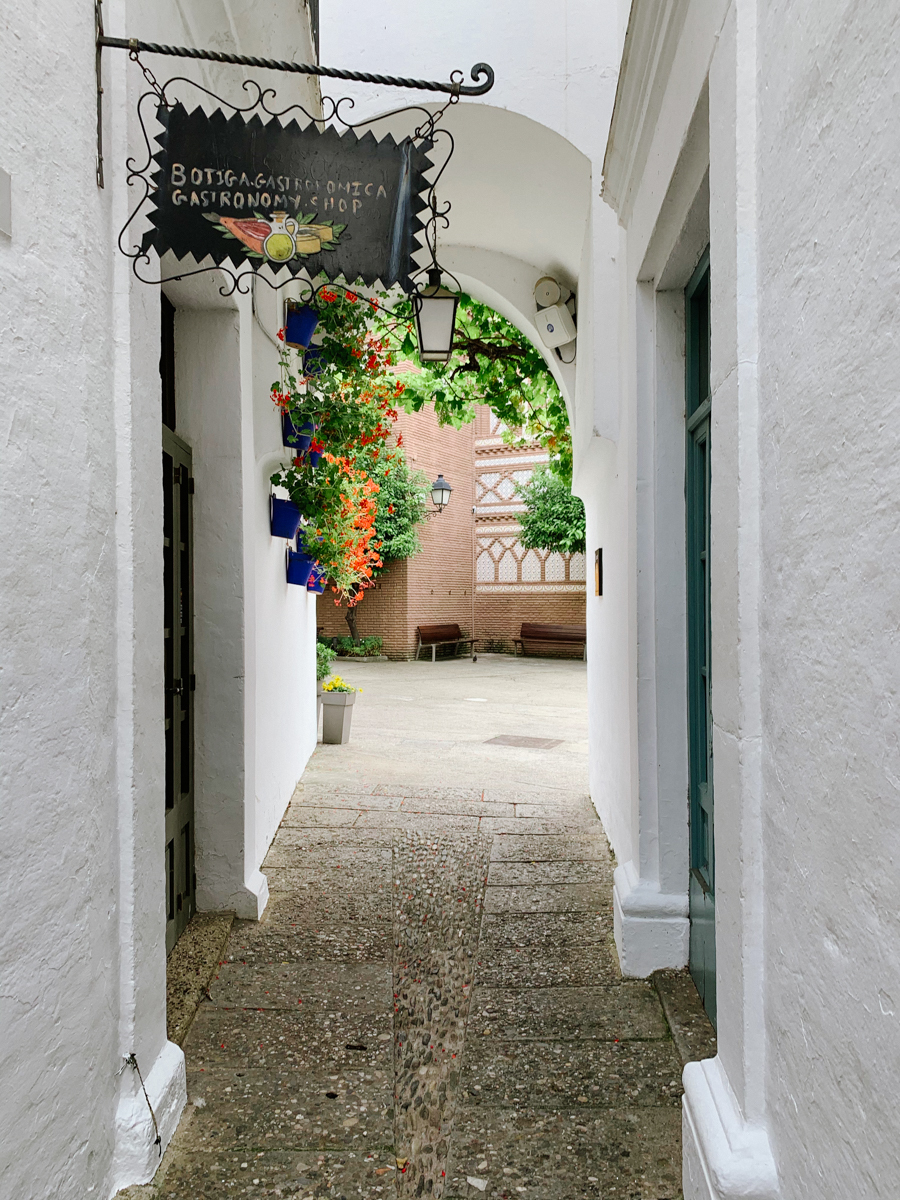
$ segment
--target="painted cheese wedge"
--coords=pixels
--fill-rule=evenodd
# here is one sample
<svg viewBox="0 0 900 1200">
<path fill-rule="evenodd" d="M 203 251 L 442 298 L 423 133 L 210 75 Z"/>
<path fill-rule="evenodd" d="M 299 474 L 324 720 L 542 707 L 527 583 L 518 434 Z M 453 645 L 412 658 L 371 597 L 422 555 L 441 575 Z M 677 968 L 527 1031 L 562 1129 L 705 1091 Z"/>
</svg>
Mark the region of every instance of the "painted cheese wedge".
<svg viewBox="0 0 900 1200">
<path fill-rule="evenodd" d="M 300 226 L 294 236 L 294 240 L 296 248 L 296 252 L 302 254 L 314 254 L 321 251 L 321 239 L 316 232 L 313 232 L 311 226 Z"/>
</svg>

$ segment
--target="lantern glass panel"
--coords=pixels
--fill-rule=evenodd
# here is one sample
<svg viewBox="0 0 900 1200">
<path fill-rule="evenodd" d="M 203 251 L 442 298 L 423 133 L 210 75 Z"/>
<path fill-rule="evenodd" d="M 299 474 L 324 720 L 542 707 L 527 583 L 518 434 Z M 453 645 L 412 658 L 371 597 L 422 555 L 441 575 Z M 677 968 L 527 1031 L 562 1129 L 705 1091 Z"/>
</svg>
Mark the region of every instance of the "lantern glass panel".
<svg viewBox="0 0 900 1200">
<path fill-rule="evenodd" d="M 415 310 L 420 359 L 424 362 L 447 362 L 451 357 L 458 296 L 440 287 L 429 287 L 415 300 Z"/>
</svg>

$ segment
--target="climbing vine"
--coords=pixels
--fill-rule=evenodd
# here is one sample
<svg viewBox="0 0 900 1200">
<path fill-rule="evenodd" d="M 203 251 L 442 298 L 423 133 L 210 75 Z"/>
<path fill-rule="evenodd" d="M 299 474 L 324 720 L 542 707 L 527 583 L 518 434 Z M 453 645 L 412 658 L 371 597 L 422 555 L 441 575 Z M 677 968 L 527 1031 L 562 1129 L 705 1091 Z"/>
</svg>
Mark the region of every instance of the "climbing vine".
<svg viewBox="0 0 900 1200">
<path fill-rule="evenodd" d="M 460 427 L 474 419 L 476 405 L 487 404 L 506 427 L 503 436 L 510 444 L 523 445 L 536 441 L 549 453 L 551 470 L 570 482 L 572 467 L 572 444 L 565 402 L 549 368 L 535 345 L 518 329 L 493 309 L 461 293 L 457 314 L 452 356 L 448 364 L 424 363 L 420 372 L 403 376 L 406 385 L 401 404 L 407 411 L 418 411 L 430 401 L 442 423 Z M 418 358 L 411 304 L 405 299 L 393 308 L 392 321 L 387 324 L 389 340 L 399 359 Z"/>
</svg>

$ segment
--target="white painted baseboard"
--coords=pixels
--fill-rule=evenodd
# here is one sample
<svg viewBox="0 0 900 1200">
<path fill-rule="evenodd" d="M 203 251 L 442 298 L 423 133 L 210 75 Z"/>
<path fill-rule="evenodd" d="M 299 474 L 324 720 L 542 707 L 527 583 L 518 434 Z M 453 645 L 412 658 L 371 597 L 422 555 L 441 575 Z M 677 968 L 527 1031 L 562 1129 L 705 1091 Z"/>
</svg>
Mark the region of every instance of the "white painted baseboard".
<svg viewBox="0 0 900 1200">
<path fill-rule="evenodd" d="M 149 1182 L 159 1166 L 162 1154 L 174 1133 L 187 1099 L 184 1055 L 180 1047 L 167 1040 L 148 1073 L 145 1064 L 140 1063 L 148 1098 L 153 1109 L 162 1144 L 160 1149 L 155 1143 L 156 1136 L 150 1111 L 136 1072 L 126 1064 L 122 1074 L 122 1088 L 116 1116 L 115 1146 L 110 1196 L 127 1186 Z"/>
<path fill-rule="evenodd" d="M 776 1167 L 766 1131 L 744 1121 L 720 1060 L 716 1058 L 687 1064 L 684 1071 L 683 1126 L 683 1187 L 685 1200 L 780 1200 L 781 1194 Z"/>
<path fill-rule="evenodd" d="M 614 934 L 622 971 L 625 976 L 645 978 L 658 969 L 683 967 L 687 964 L 689 948 L 688 895 L 661 893 L 657 881 L 640 879 L 632 861 L 619 865 L 614 874 Z"/>
<path fill-rule="evenodd" d="M 260 919 L 268 903 L 269 897 L 268 878 L 260 871 L 255 869 L 246 884 L 247 898 L 248 903 L 240 911 L 236 911 L 236 915 L 245 919 Z"/>
</svg>

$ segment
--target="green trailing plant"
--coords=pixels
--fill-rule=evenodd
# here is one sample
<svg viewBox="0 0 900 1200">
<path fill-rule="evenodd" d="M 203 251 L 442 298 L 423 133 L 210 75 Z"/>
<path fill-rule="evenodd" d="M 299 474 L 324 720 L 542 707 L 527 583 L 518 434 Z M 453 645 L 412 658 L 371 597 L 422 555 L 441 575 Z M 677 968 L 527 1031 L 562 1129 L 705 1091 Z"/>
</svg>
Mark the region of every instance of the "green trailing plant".
<svg viewBox="0 0 900 1200">
<path fill-rule="evenodd" d="M 525 504 L 525 510 L 519 517 L 521 528 L 520 541 L 524 548 L 556 551 L 567 554 L 585 551 L 586 541 L 585 510 L 581 499 L 571 494 L 569 483 L 546 467 L 540 467 L 533 472 L 528 483 L 517 487 L 517 491 Z"/>
<path fill-rule="evenodd" d="M 318 317 L 315 374 L 303 355 L 285 345 L 280 356 L 280 378 L 271 385 L 272 398 L 281 411 L 290 415 L 294 427 L 316 426 L 312 448 L 323 453 L 319 466 L 313 469 L 308 455 L 299 451 L 271 476 L 272 483 L 285 488 L 306 519 L 301 534 L 303 548 L 324 568 L 333 592 L 351 608 L 358 602 L 382 561 L 375 526 L 379 485 L 366 471 L 366 462 L 381 462 L 385 475 L 398 452 L 387 445 L 397 413 L 395 405 L 404 387 L 388 372 L 392 360 L 387 341 L 369 328 L 379 305 L 377 299 L 367 299 L 352 291 L 323 287 L 310 302 Z"/>
<path fill-rule="evenodd" d="M 317 641 L 316 650 L 316 678 L 317 682 L 321 682 L 326 679 L 330 672 L 333 663 L 337 655 L 335 650 L 330 646 L 321 641 Z"/>
<path fill-rule="evenodd" d="M 425 521 L 430 484 L 424 473 L 410 469 L 402 445 L 402 435 L 398 435 L 397 443 L 390 457 L 381 447 L 367 448 L 357 455 L 356 464 L 378 488 L 374 521 L 374 544 L 378 547 L 380 562 L 372 566 L 372 579 L 376 579 L 390 561 L 411 557 L 422 550 L 417 528 Z M 361 642 L 356 623 L 355 604 L 347 603 L 345 616 L 353 641 L 357 644 Z"/>
<path fill-rule="evenodd" d="M 382 572 L 389 561 L 412 557 L 422 550 L 418 529 L 425 522 L 431 485 L 423 472 L 411 469 L 402 446 L 402 435 L 398 435 L 396 448 L 391 462 L 383 455 L 374 460 L 371 454 L 366 457 L 364 468 L 379 488 L 375 528 L 383 562 L 375 574 Z"/>
</svg>

